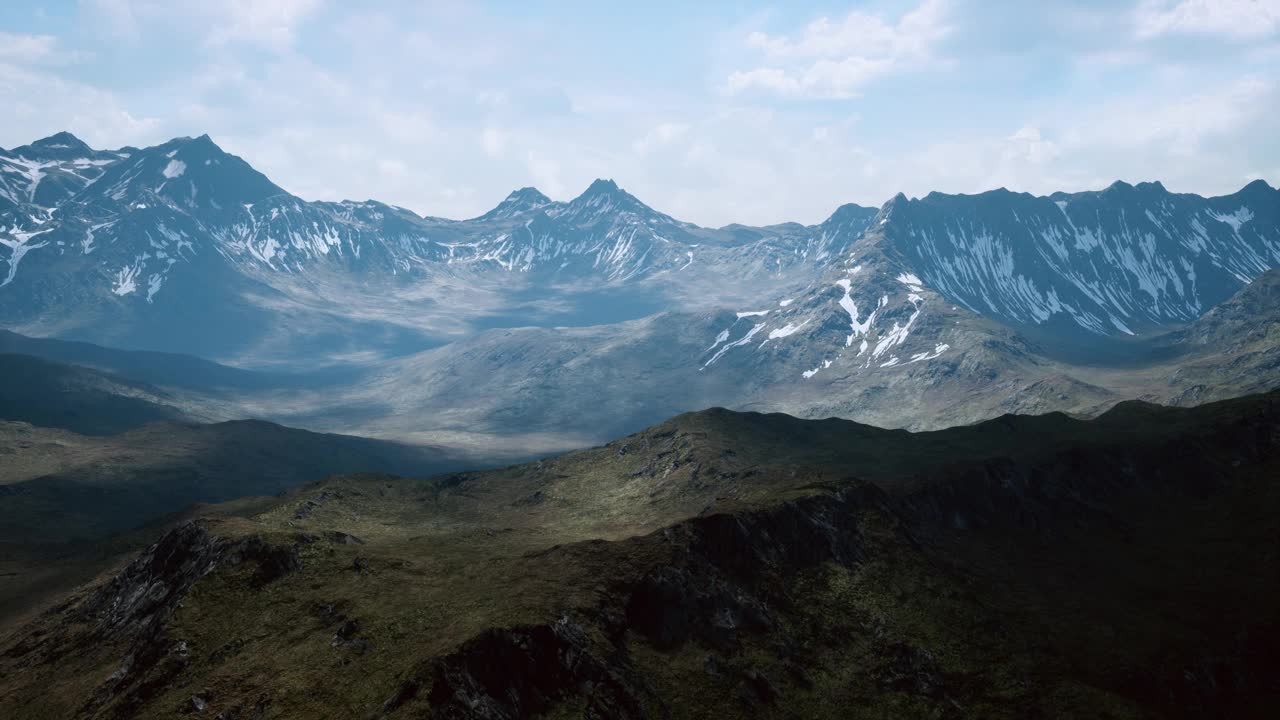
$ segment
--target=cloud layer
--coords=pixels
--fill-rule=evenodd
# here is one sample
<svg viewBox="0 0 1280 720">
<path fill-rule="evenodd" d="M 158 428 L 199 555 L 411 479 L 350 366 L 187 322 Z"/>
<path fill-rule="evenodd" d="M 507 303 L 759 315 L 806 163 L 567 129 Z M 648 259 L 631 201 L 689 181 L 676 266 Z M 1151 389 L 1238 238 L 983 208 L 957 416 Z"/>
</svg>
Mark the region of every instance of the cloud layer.
<svg viewBox="0 0 1280 720">
<path fill-rule="evenodd" d="M 502 4 L 387 2 L 375 6 L 320 0 L 193 0 L 84 0 L 59 12 L 10 5 L 0 9 L 1 146 L 12 147 L 66 128 L 99 147 L 146 144 L 206 132 L 293 192 L 311 199 L 375 198 L 433 215 L 464 218 L 485 212 L 514 188 L 533 184 L 554 198 L 572 197 L 596 177 L 610 177 L 660 210 L 703 224 L 817 222 L 844 201 L 877 204 L 896 193 L 975 192 L 999 186 L 1034 192 L 1101 187 L 1116 179 L 1160 179 L 1175 191 L 1228 193 L 1256 176 L 1280 182 L 1280 145 L 1274 141 L 1274 119 L 1280 111 L 1280 0 L 1148 0 L 1025 4 L 971 0 L 874 1 L 838 13 L 800 3 L 769 5 L 662 4 L 628 9 L 570 2 L 540 11 Z"/>
</svg>

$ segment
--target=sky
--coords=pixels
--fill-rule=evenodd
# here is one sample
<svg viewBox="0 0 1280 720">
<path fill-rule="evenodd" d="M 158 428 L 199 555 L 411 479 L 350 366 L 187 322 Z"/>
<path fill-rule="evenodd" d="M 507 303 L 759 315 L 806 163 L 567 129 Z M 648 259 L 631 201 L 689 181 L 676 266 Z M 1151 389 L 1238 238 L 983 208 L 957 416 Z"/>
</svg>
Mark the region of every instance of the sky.
<svg viewBox="0 0 1280 720">
<path fill-rule="evenodd" d="M 598 177 L 611 178 L 654 208 L 702 225 L 819 222 L 846 201 L 877 206 L 897 193 L 978 192 L 998 187 L 1041 194 L 1103 188 L 1115 180 L 1161 180 L 1171 191 L 1226 195 L 1258 177 L 1280 185 L 1280 0 L 1146 0 L 1005 2 L 997 0 L 909 0 L 905 2 L 508 2 L 341 2 L 337 0 L 69 0 L 0 4 L 0 147 L 11 148 L 66 129 L 98 148 L 155 145 L 174 137 L 207 134 L 289 191 L 309 200 L 375 199 L 434 216 L 464 218 L 482 214 L 516 188 L 533 185 L 555 199 L 570 200 Z"/>
</svg>

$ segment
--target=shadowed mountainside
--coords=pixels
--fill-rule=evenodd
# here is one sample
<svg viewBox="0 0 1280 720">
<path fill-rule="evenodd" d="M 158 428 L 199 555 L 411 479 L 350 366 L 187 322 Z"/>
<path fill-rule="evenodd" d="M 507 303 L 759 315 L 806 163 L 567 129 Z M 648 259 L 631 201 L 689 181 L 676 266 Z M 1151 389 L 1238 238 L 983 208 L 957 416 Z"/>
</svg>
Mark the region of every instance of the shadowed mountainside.
<svg viewBox="0 0 1280 720">
<path fill-rule="evenodd" d="M 1188 409 L 1124 402 L 1095 420 L 1009 416 L 968 427 L 914 434 L 847 423 L 715 410 L 686 414 L 608 445 L 509 468 L 412 480 L 370 474 L 331 478 L 258 503 L 182 519 L 141 555 L 10 631 L 0 645 L 0 710 L 9 716 L 158 717 L 186 711 L 233 717 L 789 717 L 1131 717 L 1266 716 L 1280 701 L 1277 610 L 1280 491 L 1280 395 L 1270 393 Z"/>
<path fill-rule="evenodd" d="M 62 428 L 85 434 L 100 435 L 125 431 L 151 422 L 184 419 L 184 412 L 171 405 L 172 396 L 161 389 L 140 382 L 78 366 L 66 365 L 31 356 L 0 353 L 0 419 L 26 422 L 43 427 Z"/>
<path fill-rule="evenodd" d="M 16 422 L 0 422 L 0 455 L 6 460 L 0 468 L 0 542 L 29 543 L 98 538 L 148 522 L 195 502 L 219 502 L 250 495 L 268 495 L 330 474 L 372 470 L 423 476 L 458 467 L 458 462 L 439 450 L 348 436 L 313 433 L 259 421 L 233 421 L 208 425 L 176 422 L 153 423 L 119 434 L 93 437 Z"/>
</svg>

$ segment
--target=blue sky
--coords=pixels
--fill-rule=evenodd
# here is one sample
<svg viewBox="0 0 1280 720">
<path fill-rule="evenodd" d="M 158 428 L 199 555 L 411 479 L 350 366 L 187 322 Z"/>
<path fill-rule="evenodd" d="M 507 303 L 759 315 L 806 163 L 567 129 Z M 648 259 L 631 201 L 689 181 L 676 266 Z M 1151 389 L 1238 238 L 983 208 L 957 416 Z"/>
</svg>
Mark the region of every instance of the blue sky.
<svg viewBox="0 0 1280 720">
<path fill-rule="evenodd" d="M 98 147 L 154 144 L 176 136 L 205 134 L 306 199 L 379 199 L 431 215 L 465 217 L 481 214 L 518 186 L 535 185 L 556 199 L 570 199 L 597 177 L 608 177 L 660 210 L 700 224 L 818 222 L 844 201 L 877 206 L 895 193 L 976 192 L 1001 186 L 1036 193 L 1104 187 L 1114 180 L 1162 180 L 1171 190 L 1221 195 L 1259 177 L 1280 183 L 1280 0 L 1137 0 L 1039 3 L 948 0 L 885 2 L 688 3 L 517 2 L 497 3 L 339 2 L 335 0 L 87 0 L 0 4 L 0 146 L 12 147 L 66 128 Z"/>
</svg>

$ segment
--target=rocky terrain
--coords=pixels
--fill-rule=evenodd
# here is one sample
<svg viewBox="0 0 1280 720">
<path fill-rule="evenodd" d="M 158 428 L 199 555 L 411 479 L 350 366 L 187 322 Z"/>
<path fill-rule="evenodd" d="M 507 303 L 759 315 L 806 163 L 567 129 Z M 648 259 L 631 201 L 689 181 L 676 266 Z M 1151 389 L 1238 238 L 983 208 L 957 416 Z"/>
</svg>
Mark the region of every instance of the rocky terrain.
<svg viewBox="0 0 1280 720">
<path fill-rule="evenodd" d="M 267 500 L 173 519 L 146 550 L 26 620 L 10 622 L 0 643 L 0 711 L 10 717 L 554 717 L 846 717 L 851 713 L 922 717 L 1266 717 L 1280 701 L 1276 627 L 1276 525 L 1280 399 L 1273 392 L 1184 410 L 1127 401 L 1089 422 L 1058 415 L 1008 416 L 969 427 L 913 435 L 850 423 L 714 410 L 687 414 L 602 447 L 499 470 L 412 480 L 374 474 L 334 477 Z"/>
<path fill-rule="evenodd" d="M 1068 412 L 1089 417 L 1127 398 L 1182 406 L 1265 391 L 1280 385 L 1280 312 L 1276 292 L 1280 271 L 1268 272 L 1195 322 L 1141 338 L 1128 338 L 1106 352 L 1087 352 L 972 315 L 921 285 L 919 293 L 883 271 L 878 292 L 889 299 L 861 338 L 846 346 L 852 334 L 843 285 L 835 282 L 761 316 L 739 317 L 732 312 L 670 313 L 612 325 L 571 328 L 495 329 L 424 352 L 359 367 L 301 374 L 246 371 L 186 356 L 119 351 L 81 343 L 0 335 L 0 347 L 53 359 L 112 376 L 92 386 L 134 404 L 138 398 L 161 405 L 160 411 L 206 421 L 254 417 L 325 432 L 351 433 L 443 447 L 474 462 L 514 461 L 600 442 L 691 409 L 713 406 L 784 411 L 803 417 L 851 417 L 885 427 L 936 429 L 1012 413 Z M 725 349 L 734 339 L 714 342 L 720 332 L 733 337 L 767 321 L 800 327 L 792 336 L 770 339 L 763 329 L 747 344 Z M 49 415 L 53 404 L 26 403 L 9 417 L 34 422 L 36 408 L 48 418 L 39 422 L 78 430 Z M 12 374 L 0 376 L 0 394 L 35 392 Z M 909 323 L 909 333 L 890 350 L 880 331 Z M 882 368 L 868 356 L 884 341 L 882 356 L 900 360 Z M 798 348 L 782 343 L 803 334 L 809 339 Z M 111 422 L 130 424 L 127 413 Z M 62 403 L 80 396 L 63 393 Z"/>
</svg>

